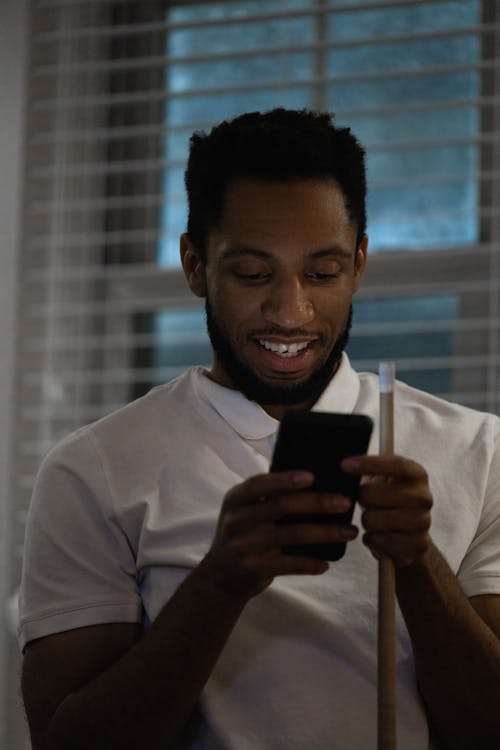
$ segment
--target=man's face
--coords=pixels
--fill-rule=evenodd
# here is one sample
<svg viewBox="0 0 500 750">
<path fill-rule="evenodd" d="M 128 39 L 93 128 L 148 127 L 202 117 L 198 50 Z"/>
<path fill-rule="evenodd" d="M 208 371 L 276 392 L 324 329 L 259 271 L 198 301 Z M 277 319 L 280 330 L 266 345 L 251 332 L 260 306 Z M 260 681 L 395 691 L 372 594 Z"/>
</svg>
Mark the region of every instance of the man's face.
<svg viewBox="0 0 500 750">
<path fill-rule="evenodd" d="M 285 406 L 310 407 L 316 401 L 334 373 L 347 339 L 350 325 L 352 295 L 357 290 L 366 259 L 366 239 L 356 249 L 356 229 L 346 209 L 343 194 L 335 181 L 298 180 L 290 182 L 272 182 L 241 178 L 228 189 L 220 222 L 208 238 L 207 263 L 190 266 L 196 279 L 195 286 L 187 270 L 188 278 L 195 292 L 206 297 L 207 322 L 214 353 L 211 377 L 220 384 L 241 390 L 249 399 L 258 401 L 272 416 L 281 417 Z"/>
</svg>

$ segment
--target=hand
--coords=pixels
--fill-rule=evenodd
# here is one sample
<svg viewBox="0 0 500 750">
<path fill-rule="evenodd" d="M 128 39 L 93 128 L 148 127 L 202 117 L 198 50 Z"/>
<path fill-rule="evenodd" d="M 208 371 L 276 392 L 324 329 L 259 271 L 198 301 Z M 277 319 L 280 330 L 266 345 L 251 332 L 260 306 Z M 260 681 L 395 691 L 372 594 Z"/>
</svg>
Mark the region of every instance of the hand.
<svg viewBox="0 0 500 750">
<path fill-rule="evenodd" d="M 363 476 L 360 492 L 359 503 L 364 509 L 362 516 L 362 523 L 365 530 L 363 541 L 377 558 L 384 555 L 390 557 L 396 566 L 402 567 L 410 565 L 422 557 L 431 545 L 429 530 L 431 522 L 431 509 L 433 502 L 426 471 L 414 461 L 398 456 L 358 456 L 343 460 L 341 467 L 346 473 Z"/>
<path fill-rule="evenodd" d="M 356 527 L 305 523 L 281 525 L 276 522 L 284 516 L 307 513 L 332 514 L 347 511 L 352 501 L 338 495 L 308 491 L 314 479 L 310 472 L 275 472 L 255 476 L 236 486 L 226 495 L 222 507 L 214 540 L 204 562 L 204 568 L 209 568 L 213 582 L 224 591 L 247 599 L 259 593 L 269 585 L 275 576 L 289 574 L 322 574 L 329 568 L 328 563 L 314 558 L 285 554 L 282 549 L 287 545 L 344 542 L 357 536 Z"/>
</svg>

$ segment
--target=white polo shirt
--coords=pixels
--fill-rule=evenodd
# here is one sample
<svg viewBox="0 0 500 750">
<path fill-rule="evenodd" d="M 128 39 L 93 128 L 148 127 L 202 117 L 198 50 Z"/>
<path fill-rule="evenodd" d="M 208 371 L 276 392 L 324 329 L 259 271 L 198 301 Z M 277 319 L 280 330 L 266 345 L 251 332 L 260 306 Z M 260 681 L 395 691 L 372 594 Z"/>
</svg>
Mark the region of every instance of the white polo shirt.
<svg viewBox="0 0 500 750">
<path fill-rule="evenodd" d="M 224 494 L 245 478 L 268 470 L 278 423 L 252 401 L 209 380 L 201 367 L 194 369 L 107 417 L 72 434 L 48 454 L 38 475 L 28 520 L 21 600 L 20 645 L 39 637 L 77 627 L 103 623 L 153 621 L 184 577 L 196 566 L 209 549 Z M 199 732 L 184 750 L 367 750 L 376 747 L 376 658 L 377 564 L 359 538 L 349 544 L 345 556 L 321 576 L 278 577 L 267 590 L 249 602 L 230 637 L 201 697 Z M 448 403 L 398 382 L 395 397 L 396 452 L 416 460 L 427 469 L 434 498 L 431 535 L 452 568 L 467 595 L 500 594 L 500 418 Z M 398 611 L 397 678 L 398 745 L 406 750 L 434 748 L 416 685 L 410 638 Z M 314 410 L 368 413 L 376 423 L 369 453 L 378 453 L 378 378 L 370 373 L 355 374 L 345 354 L 339 370 Z M 359 524 L 358 508 L 353 521 Z"/>
</svg>

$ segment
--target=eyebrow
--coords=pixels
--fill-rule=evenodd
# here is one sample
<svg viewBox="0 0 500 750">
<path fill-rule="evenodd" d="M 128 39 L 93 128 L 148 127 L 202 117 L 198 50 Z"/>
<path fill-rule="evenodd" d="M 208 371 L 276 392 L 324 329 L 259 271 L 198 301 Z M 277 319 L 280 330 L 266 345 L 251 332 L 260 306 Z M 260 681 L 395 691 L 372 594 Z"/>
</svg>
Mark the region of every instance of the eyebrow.
<svg viewBox="0 0 500 750">
<path fill-rule="evenodd" d="M 341 258 L 351 259 L 353 257 L 353 253 L 350 251 L 338 246 L 333 246 L 328 248 L 311 251 L 310 256 L 312 258 L 334 257 Z"/>
<path fill-rule="evenodd" d="M 269 259 L 273 257 L 271 253 L 244 245 L 236 245 L 225 250 L 222 255 L 222 259 L 229 259 L 235 257 L 243 257 L 248 255 L 263 259 Z"/>
<path fill-rule="evenodd" d="M 236 245 L 225 250 L 222 255 L 223 259 L 228 259 L 238 257 L 252 256 L 260 259 L 267 260 L 272 259 L 272 253 L 245 245 Z M 312 250 L 307 253 L 310 259 L 318 259 L 327 257 L 331 257 L 349 259 L 353 258 L 353 253 L 350 251 L 338 246 L 332 246 L 330 247 L 316 250 Z"/>
</svg>

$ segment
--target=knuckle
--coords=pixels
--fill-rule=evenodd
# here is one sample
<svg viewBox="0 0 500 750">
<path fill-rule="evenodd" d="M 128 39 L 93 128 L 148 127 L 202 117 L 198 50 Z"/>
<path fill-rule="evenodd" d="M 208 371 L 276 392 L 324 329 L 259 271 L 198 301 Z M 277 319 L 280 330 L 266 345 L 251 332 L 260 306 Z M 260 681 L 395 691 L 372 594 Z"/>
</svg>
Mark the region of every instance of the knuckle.
<svg viewBox="0 0 500 750">
<path fill-rule="evenodd" d="M 277 535 L 277 540 L 281 547 L 297 544 L 302 542 L 303 540 L 298 529 L 297 524 L 291 523 L 282 528 Z"/>
<path fill-rule="evenodd" d="M 428 511 L 421 516 L 421 523 L 420 527 L 422 531 L 426 531 L 425 532 L 429 530 L 431 526 L 431 515 Z"/>
<path fill-rule="evenodd" d="M 412 498 L 414 506 L 418 508 L 422 512 L 429 512 L 433 505 L 433 500 L 431 495 L 427 492 L 423 492 L 419 491 L 418 493 L 414 493 Z"/>
<path fill-rule="evenodd" d="M 401 472 L 402 476 L 406 476 L 409 479 L 416 478 L 426 484 L 428 480 L 428 475 L 426 470 L 422 465 L 411 459 L 399 456 L 397 457 L 398 469 Z"/>
<path fill-rule="evenodd" d="M 318 509 L 320 513 L 327 515 L 332 514 L 342 514 L 351 512 L 353 509 L 353 503 L 352 499 L 346 496 L 341 493 L 337 494 L 329 493 L 324 493 L 320 495 L 320 504 Z"/>
<path fill-rule="evenodd" d="M 281 515 L 285 515 L 289 514 L 292 510 L 290 506 L 290 495 L 286 494 L 281 494 L 275 498 L 274 502 L 277 513 Z"/>
<path fill-rule="evenodd" d="M 424 507 L 430 511 L 433 505 L 433 499 L 432 495 L 428 493 L 428 494 L 425 495 L 425 500 Z"/>
<path fill-rule="evenodd" d="M 413 534 L 393 532 L 378 532 L 368 531 L 363 535 L 362 542 L 376 555 L 387 555 L 394 561 L 396 565 L 402 567 L 410 565 L 427 551 L 429 544 L 429 538 L 427 534 Z"/>
<path fill-rule="evenodd" d="M 400 455 L 395 455 L 393 461 L 394 459 L 394 464 L 396 471 L 402 474 L 406 474 L 411 471 L 411 465 L 414 463 L 409 459 Z"/>
<path fill-rule="evenodd" d="M 414 511 L 407 514 L 406 522 L 402 528 L 402 531 L 406 530 L 411 533 L 417 533 L 426 532 L 430 527 L 430 514 L 427 512 L 421 512 L 420 510 L 416 512 Z"/>
<path fill-rule="evenodd" d="M 248 494 L 260 494 L 261 490 L 262 482 L 262 475 L 256 475 L 251 477 L 244 481 L 240 487 L 244 487 Z"/>
<path fill-rule="evenodd" d="M 327 513 L 331 511 L 332 503 L 330 495 L 322 493 L 317 495 L 315 501 L 315 509 L 314 507 L 315 512 L 323 513 Z"/>
<path fill-rule="evenodd" d="M 240 568 L 248 573 L 254 571 L 257 567 L 254 556 L 247 551 L 241 555 L 239 562 Z"/>
<path fill-rule="evenodd" d="M 418 555 L 422 555 L 428 549 L 429 545 L 429 537 L 426 535 L 422 535 L 422 536 L 418 541 L 416 546 L 416 550 L 418 554 Z"/>
<path fill-rule="evenodd" d="M 421 478 L 426 482 L 429 480 L 429 476 L 427 470 L 421 465 L 417 465 L 419 466 L 420 474 Z"/>
<path fill-rule="evenodd" d="M 363 527 L 367 530 L 372 530 L 373 528 L 373 514 L 372 512 L 368 510 L 364 510 L 361 516 L 361 519 Z"/>
<path fill-rule="evenodd" d="M 315 494 L 310 494 L 308 498 L 304 498 L 304 512 L 313 514 L 326 515 L 331 513 L 331 496 L 324 494 Z"/>
<path fill-rule="evenodd" d="M 229 536 L 237 524 L 237 515 L 232 508 L 226 508 L 221 516 L 219 523 L 219 527 L 221 532 Z"/>
<path fill-rule="evenodd" d="M 414 473 L 422 485 L 428 487 L 429 477 L 427 470 L 421 465 L 415 463 L 415 469 Z"/>
<path fill-rule="evenodd" d="M 222 505 L 222 509 L 226 508 L 226 507 L 232 503 L 235 497 L 237 497 L 241 489 L 242 485 L 239 484 L 234 486 L 225 494 Z"/>
<path fill-rule="evenodd" d="M 332 527 L 328 526 L 301 524 L 291 524 L 287 527 L 287 531 L 284 535 L 283 545 L 311 544 L 326 543 L 332 541 L 332 536 L 338 536 L 332 532 Z"/>
<path fill-rule="evenodd" d="M 357 500 L 360 505 L 364 506 L 368 505 L 372 502 L 374 490 L 376 493 L 376 487 L 372 484 L 365 484 L 360 487 L 359 494 Z"/>
</svg>

